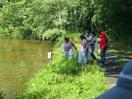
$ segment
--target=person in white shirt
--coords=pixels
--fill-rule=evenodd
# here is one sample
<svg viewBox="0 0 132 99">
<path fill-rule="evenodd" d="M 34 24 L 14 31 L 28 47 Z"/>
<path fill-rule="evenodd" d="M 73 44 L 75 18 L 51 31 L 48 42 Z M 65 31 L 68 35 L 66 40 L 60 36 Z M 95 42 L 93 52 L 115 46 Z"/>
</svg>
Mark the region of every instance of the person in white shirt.
<svg viewBox="0 0 132 99">
<path fill-rule="evenodd" d="M 80 37 L 81 43 L 80 50 L 79 59 L 79 63 L 87 64 L 88 62 L 87 63 L 88 50 L 88 46 L 89 46 L 87 41 L 85 37 L 86 36 L 81 35 Z"/>
</svg>

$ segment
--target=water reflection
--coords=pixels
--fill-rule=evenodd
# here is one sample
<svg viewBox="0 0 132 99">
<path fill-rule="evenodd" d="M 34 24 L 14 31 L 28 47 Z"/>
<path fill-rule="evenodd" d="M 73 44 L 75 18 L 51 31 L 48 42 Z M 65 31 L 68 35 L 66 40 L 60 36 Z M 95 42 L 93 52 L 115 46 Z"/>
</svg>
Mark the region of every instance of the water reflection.
<svg viewBox="0 0 132 99">
<path fill-rule="evenodd" d="M 48 42 L 34 42 L 30 41 L 16 40 L 10 40 L 0 39 L 0 91 L 3 90 L 4 90 L 4 93 L 9 94 L 5 97 L 8 98 L 10 98 L 11 97 L 18 93 L 20 93 L 25 86 L 25 82 L 27 82 L 33 75 L 35 73 L 43 66 L 43 64 L 47 63 L 48 59 L 47 58 L 47 54 L 49 50 L 50 52 L 52 47 L 51 44 Z"/>
</svg>

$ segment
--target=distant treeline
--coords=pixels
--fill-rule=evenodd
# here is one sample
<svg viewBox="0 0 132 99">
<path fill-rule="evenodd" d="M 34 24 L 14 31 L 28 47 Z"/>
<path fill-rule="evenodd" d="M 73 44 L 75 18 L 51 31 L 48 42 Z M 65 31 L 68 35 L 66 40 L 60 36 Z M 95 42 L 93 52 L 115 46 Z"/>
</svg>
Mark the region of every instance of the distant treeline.
<svg viewBox="0 0 132 99">
<path fill-rule="evenodd" d="M 68 31 L 72 33 L 85 31 L 86 30 L 93 31 L 93 30 L 98 32 L 102 31 L 106 31 L 113 38 L 120 39 L 124 39 L 130 37 L 132 30 L 131 28 L 132 24 L 131 20 L 132 16 L 132 0 L 0 0 L 0 36 L 2 36 L 10 38 L 33 39 L 38 39 L 42 40 L 47 39 L 55 39 L 60 36 L 65 35 Z"/>
</svg>

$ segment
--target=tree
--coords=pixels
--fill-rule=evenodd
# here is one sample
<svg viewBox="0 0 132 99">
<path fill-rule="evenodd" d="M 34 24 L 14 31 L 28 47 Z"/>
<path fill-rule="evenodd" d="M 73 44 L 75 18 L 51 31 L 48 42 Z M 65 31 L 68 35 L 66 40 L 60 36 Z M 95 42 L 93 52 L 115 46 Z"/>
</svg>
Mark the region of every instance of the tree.
<svg viewBox="0 0 132 99">
<path fill-rule="evenodd" d="M 35 0 L 33 3 L 33 13 L 34 17 L 33 22 L 34 20 L 33 25 L 35 29 L 34 32 L 38 32 L 38 33 L 43 35 L 43 37 L 50 38 L 54 36 L 62 35 L 64 33 L 65 29 L 65 27 L 68 22 L 67 23 L 68 10 L 72 5 L 73 1 L 63 0 Z M 55 29 L 56 32 L 54 32 Z M 52 31 L 53 30 L 53 33 Z"/>
<path fill-rule="evenodd" d="M 1 9 L 0 10 L 0 30 L 1 30 L 0 32 L 2 35 L 7 37 L 7 36 L 11 38 L 15 38 L 19 36 L 19 37 L 24 35 L 20 32 L 20 28 L 24 26 L 28 26 L 26 25 L 29 24 L 29 18 L 30 20 L 29 16 L 31 11 L 31 9 L 29 5 L 29 1 L 30 1 L 31 4 L 31 1 L 29 0 L 5 0 L 6 1 L 1 1 L 2 6 L 3 5 Z"/>
<path fill-rule="evenodd" d="M 93 22 L 98 26 L 102 27 L 102 30 L 108 30 L 113 34 L 111 34 L 114 38 L 119 39 L 128 38 L 130 34 L 132 31 L 131 27 L 132 23 L 130 20 L 131 20 L 132 14 L 132 1 L 130 0 L 94 0 L 95 8 L 95 14 L 93 18 Z"/>
</svg>

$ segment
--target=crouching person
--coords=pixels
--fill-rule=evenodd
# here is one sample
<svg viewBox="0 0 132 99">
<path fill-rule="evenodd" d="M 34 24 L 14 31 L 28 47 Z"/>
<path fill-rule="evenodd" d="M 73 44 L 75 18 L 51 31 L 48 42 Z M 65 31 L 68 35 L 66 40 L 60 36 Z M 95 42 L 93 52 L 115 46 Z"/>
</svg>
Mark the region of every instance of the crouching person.
<svg viewBox="0 0 132 99">
<path fill-rule="evenodd" d="M 65 37 L 64 40 L 63 49 L 65 58 L 66 57 L 71 57 L 75 56 L 74 52 L 72 51 L 77 50 L 76 46 L 71 42 L 70 41 L 68 37 Z"/>
</svg>

